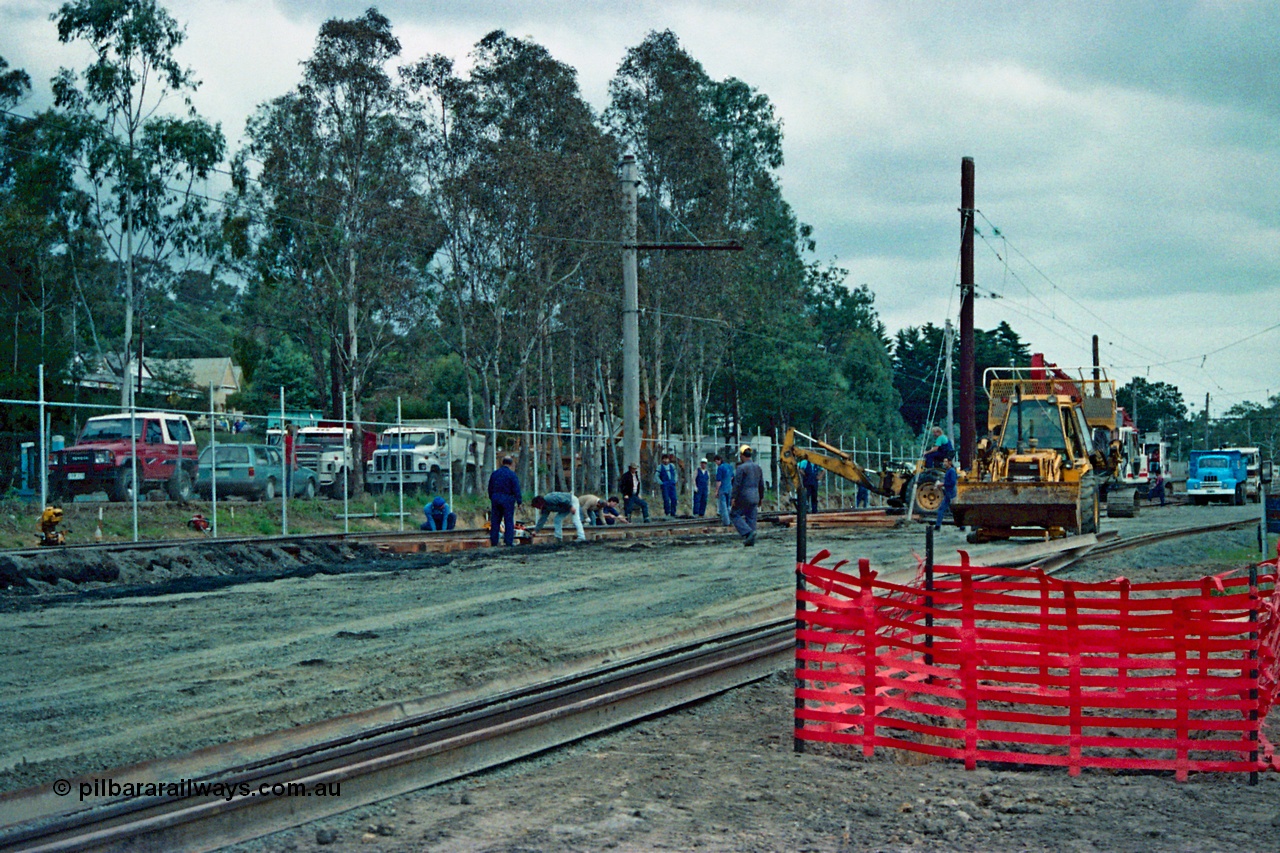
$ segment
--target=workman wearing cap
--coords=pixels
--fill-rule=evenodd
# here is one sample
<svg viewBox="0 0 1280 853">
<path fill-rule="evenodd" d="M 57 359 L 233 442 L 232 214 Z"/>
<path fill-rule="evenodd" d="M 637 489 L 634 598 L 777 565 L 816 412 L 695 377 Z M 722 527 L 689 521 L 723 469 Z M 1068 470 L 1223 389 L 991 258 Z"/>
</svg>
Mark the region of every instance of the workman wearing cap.
<svg viewBox="0 0 1280 853">
<path fill-rule="evenodd" d="M 488 493 L 491 501 L 490 520 L 490 538 L 491 546 L 497 546 L 501 525 L 504 544 L 508 546 L 514 545 L 515 524 L 514 519 L 515 508 L 521 504 L 521 488 L 519 479 L 513 469 L 515 460 L 510 456 L 504 456 L 500 466 L 491 474 L 488 484 Z"/>
<path fill-rule="evenodd" d="M 756 537 L 757 508 L 762 498 L 764 486 L 763 473 L 759 465 L 755 462 L 752 448 L 745 444 L 739 449 L 741 461 L 733 475 L 731 494 L 731 521 L 744 540 L 744 546 L 754 546 Z"/>
<path fill-rule="evenodd" d="M 424 507 L 424 513 L 427 520 L 420 526 L 420 530 L 435 532 L 455 529 L 457 517 L 443 497 L 437 495 L 430 504 Z"/>
<path fill-rule="evenodd" d="M 562 528 L 565 517 L 571 516 L 577 535 L 577 541 L 584 542 L 586 538 L 580 514 L 581 506 L 578 497 L 569 492 L 552 492 L 531 499 L 531 506 L 539 511 L 539 518 L 532 533 L 537 535 L 553 512 L 555 514 L 554 525 L 554 534 L 557 541 L 562 541 L 563 533 Z"/>
<path fill-rule="evenodd" d="M 730 496 L 734 471 L 732 464 L 716 455 L 713 460 L 716 465 L 715 481 L 717 509 L 724 526 L 730 526 Z"/>
</svg>

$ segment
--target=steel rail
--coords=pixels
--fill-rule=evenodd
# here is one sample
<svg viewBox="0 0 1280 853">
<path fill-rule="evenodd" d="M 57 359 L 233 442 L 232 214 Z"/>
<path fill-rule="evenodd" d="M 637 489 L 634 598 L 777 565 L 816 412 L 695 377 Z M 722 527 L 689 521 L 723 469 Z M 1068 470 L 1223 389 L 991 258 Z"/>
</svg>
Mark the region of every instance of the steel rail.
<svg viewBox="0 0 1280 853">
<path fill-rule="evenodd" d="M 414 541 L 449 541 L 479 539 L 487 536 L 487 531 L 480 529 L 455 529 L 451 531 L 424 532 L 419 530 L 393 531 L 375 531 L 262 535 L 253 537 L 185 538 L 103 543 L 94 542 L 66 544 L 56 548 L 38 547 L 0 550 L 0 555 L 26 557 L 66 552 L 108 553 L 159 550 L 166 548 L 200 546 L 218 547 L 236 545 L 298 545 L 308 542 L 338 541 L 351 543 Z M 600 534 L 599 539 L 635 538 L 650 534 L 673 533 L 685 530 L 698 531 L 704 528 L 721 526 L 716 521 L 704 519 L 684 519 L 675 521 L 585 528 Z"/>
<path fill-rule="evenodd" d="M 5 797 L 25 799 L 26 817 L 0 830 L 0 849 L 20 851 L 145 850 L 212 850 L 519 759 L 679 707 L 769 676 L 793 663 L 794 619 L 785 618 L 725 633 L 564 678 L 410 718 L 194 778 L 268 791 L 271 785 L 340 786 L 340 796 L 144 797 L 106 801 L 68 812 L 48 786 Z"/>
<path fill-rule="evenodd" d="M 1118 552 L 1187 536 L 1258 526 L 1259 522 L 1258 518 L 1253 518 L 1186 527 L 1122 538 L 1098 546 L 1088 553 L 1082 556 L 1082 560 L 1088 560 Z"/>
</svg>

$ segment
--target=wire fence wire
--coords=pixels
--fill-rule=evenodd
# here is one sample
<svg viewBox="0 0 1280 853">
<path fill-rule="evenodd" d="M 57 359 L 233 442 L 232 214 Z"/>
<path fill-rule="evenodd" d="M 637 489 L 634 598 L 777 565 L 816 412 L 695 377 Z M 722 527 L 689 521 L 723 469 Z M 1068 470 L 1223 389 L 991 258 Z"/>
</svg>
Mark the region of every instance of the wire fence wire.
<svg viewBox="0 0 1280 853">
<path fill-rule="evenodd" d="M 287 535 L 289 500 L 318 497 L 344 501 L 344 529 L 349 529 L 349 500 L 362 492 L 397 495 L 401 530 L 405 525 L 405 504 L 442 495 L 451 506 L 459 496 L 484 495 L 489 473 L 504 456 L 512 457 L 527 495 L 559 491 L 603 496 L 618 494 L 621 469 L 621 419 L 598 408 L 562 406 L 547 412 L 529 411 L 529 431 L 471 427 L 453 417 L 451 405 L 442 419 L 403 419 L 398 402 L 396 421 L 362 419 L 360 446 L 355 446 L 357 427 L 345 404 L 339 418 L 326 418 L 311 410 L 291 409 L 281 387 L 278 408 L 266 414 L 228 411 L 218 406 L 211 387 L 208 407 L 141 405 L 123 411 L 118 404 L 0 398 L 0 405 L 35 410 L 39 430 L 0 432 L 0 497 L 49 505 L 55 501 L 106 499 L 133 504 L 133 540 L 138 541 L 138 507 L 170 483 L 158 478 L 148 448 L 147 423 L 185 420 L 191 427 L 189 444 L 182 427 L 158 432 L 170 452 L 166 476 L 175 476 L 177 455 L 182 455 L 194 495 L 210 503 L 210 535 L 216 536 L 219 507 L 242 496 L 243 485 L 219 473 L 239 462 L 260 461 L 270 473 L 259 479 L 257 496 L 280 501 L 280 532 Z M 708 461 L 710 508 L 714 516 L 715 455 L 734 464 L 740 442 L 750 444 L 764 472 L 767 492 L 764 508 L 783 509 L 795 501 L 778 464 L 778 435 L 757 430 L 736 436 L 692 435 L 664 431 L 645 435 L 642 445 L 642 496 L 658 494 L 657 465 L 669 453 L 676 465 L 679 514 L 691 514 L 699 462 Z M 130 479 L 143 487 L 90 490 L 84 483 L 67 481 L 58 465 L 91 418 L 110 415 L 139 424 L 128 429 L 121 468 L 128 466 Z M 912 446 L 868 436 L 827 436 L 823 439 L 871 470 L 914 458 Z M 857 490 L 853 483 L 823 473 L 818 493 L 827 507 L 854 506 Z M 298 469 L 287 463 L 285 449 L 290 443 Z M 114 483 L 127 474 L 121 469 L 111 475 Z M 286 440 L 291 425 L 298 433 Z"/>
</svg>

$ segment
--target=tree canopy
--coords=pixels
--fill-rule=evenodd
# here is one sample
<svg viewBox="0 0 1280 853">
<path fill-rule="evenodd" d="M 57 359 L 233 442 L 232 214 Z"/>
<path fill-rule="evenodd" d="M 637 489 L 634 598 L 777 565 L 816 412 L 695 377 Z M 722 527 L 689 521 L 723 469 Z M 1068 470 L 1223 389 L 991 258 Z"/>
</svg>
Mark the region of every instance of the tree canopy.
<svg viewBox="0 0 1280 853">
<path fill-rule="evenodd" d="M 932 323 L 889 332 L 877 311 L 875 282 L 850 287 L 851 272 L 818 256 L 820 233 L 797 217 L 782 188 L 785 128 L 773 101 L 746 79 L 715 79 L 671 30 L 652 31 L 620 57 L 600 110 L 584 99 L 576 71 L 534 40 L 497 30 L 479 37 L 468 56 L 406 56 L 391 20 L 377 9 L 324 21 L 294 83 L 248 116 L 245 145 L 228 158 L 221 130 L 197 112 L 198 78 L 180 59 L 186 32 L 156 0 L 70 0 L 51 16 L 61 42 L 88 45 L 92 58 L 82 70 L 62 69 L 50 84 L 54 108 L 28 117 L 16 111 L 34 84 L 0 57 L 0 278 L 0 327 L 14 331 L 0 390 L 11 397 L 34 397 L 36 364 L 47 365 L 49 397 L 79 394 L 78 376 L 106 363 L 130 375 L 138 350 L 166 359 L 234 355 L 250 387 L 232 403 L 256 410 L 276 407 L 281 386 L 290 402 L 337 414 L 345 402 L 357 422 L 388 417 L 397 400 L 418 416 L 443 416 L 446 406 L 467 424 L 508 430 L 564 424 L 568 409 L 594 434 L 616 432 L 621 404 L 621 202 L 617 168 L 623 154 L 634 154 L 640 171 L 640 262 L 642 426 L 650 442 L 670 432 L 735 437 L 794 426 L 811 434 L 905 440 L 942 418 L 943 328 Z M 1120 394 L 1136 398 L 1140 422 L 1189 436 L 1193 426 L 1176 388 L 1135 378 Z M 976 331 L 976 382 L 987 367 L 1028 363 L 1030 349 L 1010 325 Z M 1276 402 L 1238 405 L 1221 416 L 1221 435 L 1267 435 Z M 211 203 L 211 177 L 231 187 Z"/>
</svg>

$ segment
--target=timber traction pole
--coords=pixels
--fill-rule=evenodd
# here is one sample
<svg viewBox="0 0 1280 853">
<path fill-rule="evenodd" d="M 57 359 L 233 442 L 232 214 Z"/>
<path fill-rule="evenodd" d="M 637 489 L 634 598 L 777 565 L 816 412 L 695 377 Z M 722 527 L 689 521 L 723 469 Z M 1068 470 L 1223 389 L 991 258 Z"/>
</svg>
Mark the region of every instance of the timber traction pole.
<svg viewBox="0 0 1280 853">
<path fill-rule="evenodd" d="M 968 469 L 973 461 L 976 444 L 975 356 L 974 333 L 974 159 L 965 156 L 962 160 L 961 203 L 962 231 L 961 260 L 960 355 L 960 459 L 962 469 Z"/>
</svg>

